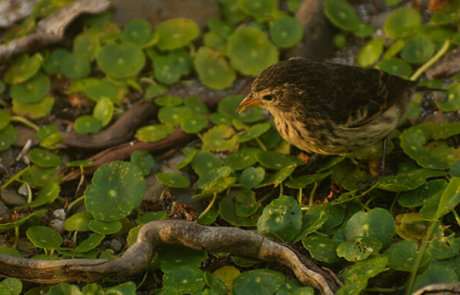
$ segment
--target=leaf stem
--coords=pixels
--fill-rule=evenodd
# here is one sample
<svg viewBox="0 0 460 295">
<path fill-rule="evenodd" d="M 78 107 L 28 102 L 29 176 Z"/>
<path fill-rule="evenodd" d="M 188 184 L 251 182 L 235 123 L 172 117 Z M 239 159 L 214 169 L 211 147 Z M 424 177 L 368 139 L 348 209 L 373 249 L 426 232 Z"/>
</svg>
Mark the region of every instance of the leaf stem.
<svg viewBox="0 0 460 295">
<path fill-rule="evenodd" d="M 414 262 L 414 263 L 408 282 L 405 294 L 410 295 L 412 292 L 413 284 L 422 260 L 428 245 L 430 239 L 438 223 L 437 219 L 436 221 L 432 221 L 430 225 L 427 230 L 427 232 L 420 248 L 420 250 Z"/>
<path fill-rule="evenodd" d="M 208 205 L 204 211 L 199 215 L 198 220 L 202 218 L 209 212 L 212 207 L 215 202 L 215 201 L 217 197 L 217 193 L 213 193 L 213 197 Z"/>
<path fill-rule="evenodd" d="M 417 70 L 410 78 L 411 81 L 415 81 L 430 67 L 442 57 L 447 51 L 450 45 L 450 40 L 446 40 L 438 52 L 424 64 L 417 69 Z"/>
<path fill-rule="evenodd" d="M 27 126 L 35 131 L 38 131 L 40 129 L 37 125 L 30 121 L 22 117 L 18 116 L 12 116 L 11 119 L 11 121 L 15 122 L 22 123 L 22 124 Z"/>
</svg>

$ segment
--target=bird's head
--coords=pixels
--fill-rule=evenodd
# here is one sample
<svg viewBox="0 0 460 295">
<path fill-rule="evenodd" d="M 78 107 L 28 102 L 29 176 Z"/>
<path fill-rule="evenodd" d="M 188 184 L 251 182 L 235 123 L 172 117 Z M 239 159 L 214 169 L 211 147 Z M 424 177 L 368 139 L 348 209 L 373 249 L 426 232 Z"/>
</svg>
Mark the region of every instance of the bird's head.
<svg viewBox="0 0 460 295">
<path fill-rule="evenodd" d="M 269 67 L 260 73 L 252 84 L 251 91 L 243 100 L 237 108 L 237 112 L 241 112 L 250 107 L 257 105 L 268 110 L 273 114 L 276 111 L 289 111 L 300 102 L 299 96 L 302 94 L 298 88 L 299 71 L 293 60 L 285 60 Z"/>
</svg>

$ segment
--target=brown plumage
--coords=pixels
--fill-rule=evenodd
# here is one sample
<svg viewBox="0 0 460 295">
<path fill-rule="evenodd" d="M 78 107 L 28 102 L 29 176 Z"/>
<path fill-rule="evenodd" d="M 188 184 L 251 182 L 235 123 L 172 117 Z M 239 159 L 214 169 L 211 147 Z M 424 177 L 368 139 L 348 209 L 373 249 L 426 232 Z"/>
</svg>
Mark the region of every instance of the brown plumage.
<svg viewBox="0 0 460 295">
<path fill-rule="evenodd" d="M 275 124 L 283 138 L 304 151 L 328 155 L 350 155 L 355 151 L 375 145 L 389 134 L 397 125 L 402 115 L 408 107 L 415 82 L 400 78 L 375 69 L 368 69 L 338 64 L 319 62 L 298 58 L 279 62 L 260 73 L 251 86 L 251 92 L 240 104 L 238 111 L 254 105 L 259 105 L 269 111 L 273 115 Z"/>
</svg>

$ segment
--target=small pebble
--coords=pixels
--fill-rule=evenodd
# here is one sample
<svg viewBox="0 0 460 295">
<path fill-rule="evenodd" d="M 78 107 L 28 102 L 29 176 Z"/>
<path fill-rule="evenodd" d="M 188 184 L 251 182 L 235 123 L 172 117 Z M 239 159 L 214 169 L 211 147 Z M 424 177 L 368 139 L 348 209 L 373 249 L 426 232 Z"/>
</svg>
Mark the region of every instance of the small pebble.
<svg viewBox="0 0 460 295">
<path fill-rule="evenodd" d="M 59 219 L 54 219 L 50 221 L 50 227 L 62 234 L 64 230 L 64 221 Z"/>
<path fill-rule="evenodd" d="M 26 202 L 25 198 L 18 194 L 15 189 L 7 188 L 6 188 L 0 191 L 1 200 L 7 205 L 10 206 L 17 206 L 25 204 Z"/>
<path fill-rule="evenodd" d="M 66 213 L 65 213 L 64 209 L 60 208 L 62 209 L 57 209 L 53 211 L 53 216 L 60 220 L 64 221 L 66 217 Z"/>
</svg>

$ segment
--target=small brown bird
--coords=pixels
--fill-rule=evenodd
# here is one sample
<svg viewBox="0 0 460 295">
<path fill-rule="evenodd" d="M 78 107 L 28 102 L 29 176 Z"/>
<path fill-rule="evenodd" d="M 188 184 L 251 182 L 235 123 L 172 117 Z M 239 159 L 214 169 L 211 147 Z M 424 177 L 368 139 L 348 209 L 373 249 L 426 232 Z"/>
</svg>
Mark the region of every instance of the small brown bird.
<svg viewBox="0 0 460 295">
<path fill-rule="evenodd" d="M 373 146 L 384 139 L 392 130 L 396 128 L 401 117 L 409 105 L 411 96 L 416 83 L 375 69 L 368 69 L 352 66 L 314 61 L 301 58 L 296 58 L 282 61 L 266 69 L 258 75 L 251 87 L 251 92 L 240 104 L 237 111 L 241 111 L 251 106 L 258 105 L 268 110 L 273 115 L 275 124 L 281 135 L 286 141 L 307 152 L 328 155 L 349 155 L 356 151 Z"/>
</svg>

